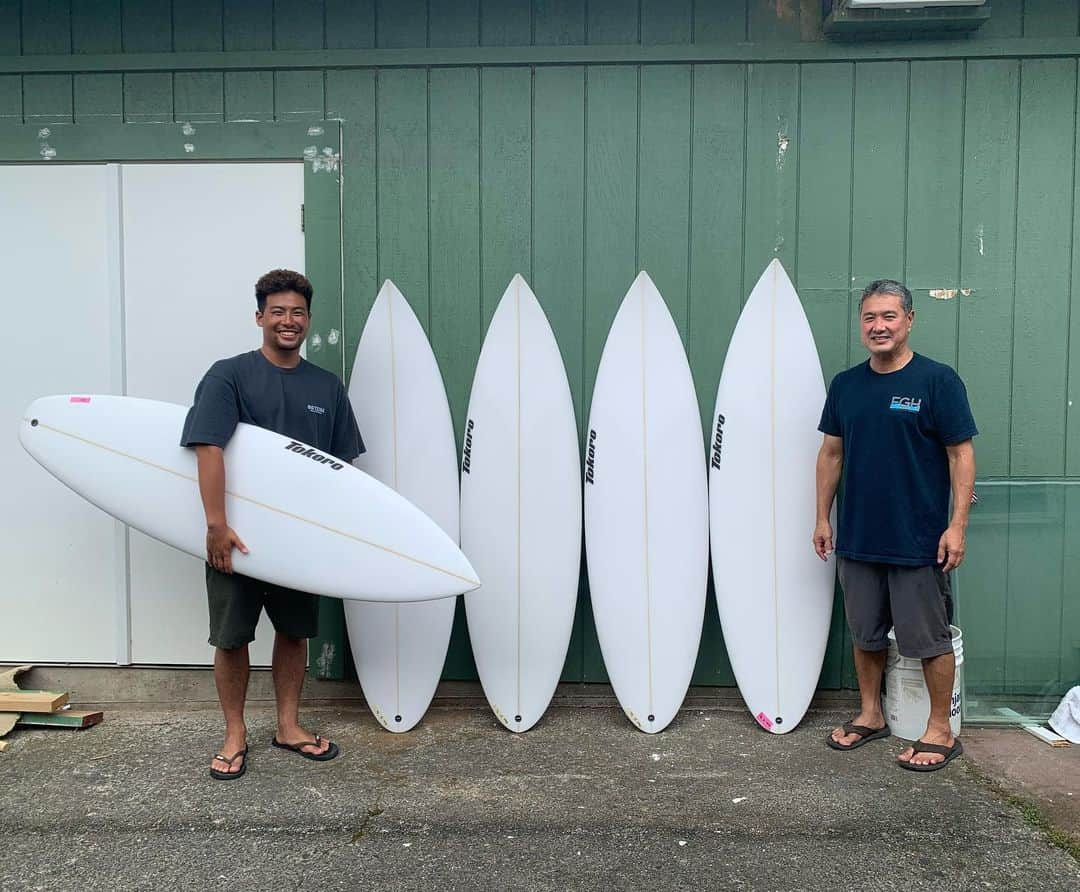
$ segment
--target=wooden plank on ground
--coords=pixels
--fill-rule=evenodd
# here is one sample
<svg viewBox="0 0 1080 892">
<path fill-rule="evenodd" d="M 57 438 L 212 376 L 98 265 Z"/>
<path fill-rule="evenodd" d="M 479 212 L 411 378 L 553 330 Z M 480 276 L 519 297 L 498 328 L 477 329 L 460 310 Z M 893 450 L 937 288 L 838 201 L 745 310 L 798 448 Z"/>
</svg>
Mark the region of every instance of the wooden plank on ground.
<svg viewBox="0 0 1080 892">
<path fill-rule="evenodd" d="M 1070 746 L 1070 741 L 1041 726 L 1032 724 L 1026 724 L 1021 726 L 1023 730 L 1034 736 L 1043 742 L 1054 747 L 1065 747 Z"/>
<path fill-rule="evenodd" d="M 53 713 L 30 712 L 21 714 L 17 722 L 17 726 L 48 727 L 59 727 L 75 729 L 88 728 L 100 723 L 103 719 L 103 711 L 79 710 L 68 710 L 64 709 Z"/>
<path fill-rule="evenodd" d="M 68 693 L 29 690 L 19 691 L 0 691 L 0 712 L 54 712 L 67 704 L 69 697 Z"/>
</svg>

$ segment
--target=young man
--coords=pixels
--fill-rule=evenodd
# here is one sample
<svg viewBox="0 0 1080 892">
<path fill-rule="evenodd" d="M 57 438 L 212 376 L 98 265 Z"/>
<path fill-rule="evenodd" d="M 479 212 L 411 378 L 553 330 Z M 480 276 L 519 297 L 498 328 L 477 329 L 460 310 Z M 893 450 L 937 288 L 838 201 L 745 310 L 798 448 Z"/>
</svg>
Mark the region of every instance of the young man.
<svg viewBox="0 0 1080 892">
<path fill-rule="evenodd" d="M 256 425 L 310 445 L 349 463 L 365 449 L 341 379 L 301 358 L 300 348 L 308 331 L 313 290 L 308 278 L 290 270 L 271 270 L 257 281 L 255 323 L 263 330 L 261 349 L 215 362 L 199 384 L 183 430 L 181 445 L 196 448 L 200 490 L 206 517 L 206 579 L 210 620 L 209 643 L 215 646 L 214 677 L 226 724 L 224 744 L 210 766 L 214 779 L 237 779 L 245 773 L 248 748 L 244 712 L 249 670 L 248 644 L 253 640 L 259 615 L 264 607 L 275 629 L 272 670 L 277 710 L 277 729 L 272 744 L 318 762 L 336 757 L 339 747 L 300 726 L 298 710 L 307 657 L 307 639 L 318 633 L 317 597 L 264 583 L 233 572 L 232 549 L 248 552 L 239 532 L 232 529 L 226 516 L 224 449 L 240 421 Z"/>
<path fill-rule="evenodd" d="M 831 383 L 819 428 L 824 437 L 817 461 L 817 518 L 813 548 L 824 561 L 834 548 L 829 512 L 843 471 L 844 491 L 835 546 L 854 652 L 861 702 L 860 713 L 850 722 L 833 730 L 825 742 L 835 750 L 849 750 L 890 734 L 881 709 L 880 689 L 887 653 L 889 628 L 894 626 L 900 653 L 921 660 L 932 707 L 925 733 L 897 757 L 902 767 L 925 772 L 940 769 L 963 751 L 950 731 L 949 717 L 955 668 L 950 629 L 952 606 L 948 574 L 962 563 L 975 468 L 972 439 L 977 433 L 963 384 L 954 369 L 913 352 L 907 341 L 915 319 L 909 289 L 892 280 L 878 280 L 866 287 L 860 302 L 861 340 L 870 353 L 869 360 L 837 375 Z"/>
</svg>

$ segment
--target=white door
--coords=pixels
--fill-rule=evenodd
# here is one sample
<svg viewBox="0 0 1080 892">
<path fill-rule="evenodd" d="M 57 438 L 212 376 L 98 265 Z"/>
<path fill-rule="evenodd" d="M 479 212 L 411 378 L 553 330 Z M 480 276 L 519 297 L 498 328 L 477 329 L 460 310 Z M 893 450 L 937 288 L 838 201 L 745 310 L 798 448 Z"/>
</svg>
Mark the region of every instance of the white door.
<svg viewBox="0 0 1080 892">
<path fill-rule="evenodd" d="M 3 492 L 7 515 L 0 547 L 6 579 L 0 590 L 0 661 L 206 665 L 212 663 L 202 563 L 122 526 L 58 483 L 22 451 L 14 433 L 22 411 L 34 398 L 54 392 L 119 393 L 189 404 L 200 377 L 215 360 L 258 347 L 261 331 L 254 325 L 254 281 L 274 266 L 303 270 L 303 236 L 300 227 L 304 167 L 299 163 L 195 164 L 0 166 L 0 253 L 8 267 L 8 299 L 18 323 L 9 327 L 0 405 L 10 435 L 0 437 L 0 457 L 7 472 Z M 269 664 L 272 632 L 263 620 L 251 655 L 256 666 Z"/>
<path fill-rule="evenodd" d="M 0 540 L 0 564 L 4 569 L 4 582 L 0 589 L 0 662 L 115 662 L 123 633 L 119 615 L 125 592 L 122 526 L 59 483 L 22 450 L 15 433 L 25 407 L 40 395 L 70 392 L 118 392 L 121 383 L 118 351 L 119 311 L 111 303 L 110 278 L 115 201 L 106 165 L 4 166 L 0 166 L 0 252 L 5 268 L 5 296 L 8 322 L 0 392 L 0 466 L 4 468 L 3 492 L 4 518 Z"/>
<path fill-rule="evenodd" d="M 166 164 L 122 166 L 126 389 L 127 394 L 190 405 L 198 381 L 215 360 L 259 347 L 262 335 L 255 322 L 254 282 L 265 272 L 278 266 L 303 271 L 304 247 L 299 215 L 303 196 L 303 164 L 247 163 L 243 164 Z M 130 546 L 131 660 L 140 664 L 208 664 L 213 652 L 207 643 L 207 614 L 203 563 L 132 530 Z M 251 653 L 254 664 L 269 664 L 273 633 L 264 615 Z"/>
</svg>

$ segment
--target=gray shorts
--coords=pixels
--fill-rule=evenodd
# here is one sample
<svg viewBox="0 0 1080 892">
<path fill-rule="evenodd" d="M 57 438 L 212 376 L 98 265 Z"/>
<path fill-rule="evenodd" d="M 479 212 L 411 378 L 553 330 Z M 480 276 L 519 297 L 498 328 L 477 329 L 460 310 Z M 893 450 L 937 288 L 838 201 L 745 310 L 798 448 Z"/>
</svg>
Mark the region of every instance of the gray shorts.
<svg viewBox="0 0 1080 892">
<path fill-rule="evenodd" d="M 951 625 L 953 609 L 949 577 L 937 566 L 916 567 L 861 561 L 838 556 L 838 572 L 843 592 L 848 623 L 855 646 L 866 651 L 880 651 L 888 648 L 888 631 L 894 626 L 899 651 L 905 658 L 922 659 L 952 652 Z"/>
<path fill-rule="evenodd" d="M 260 581 L 238 573 L 226 574 L 206 563 L 206 580 L 210 625 L 209 643 L 216 647 L 231 649 L 245 645 L 254 640 L 256 627 L 261 612 L 264 608 L 276 632 L 291 638 L 312 638 L 318 634 L 318 596 Z"/>
</svg>

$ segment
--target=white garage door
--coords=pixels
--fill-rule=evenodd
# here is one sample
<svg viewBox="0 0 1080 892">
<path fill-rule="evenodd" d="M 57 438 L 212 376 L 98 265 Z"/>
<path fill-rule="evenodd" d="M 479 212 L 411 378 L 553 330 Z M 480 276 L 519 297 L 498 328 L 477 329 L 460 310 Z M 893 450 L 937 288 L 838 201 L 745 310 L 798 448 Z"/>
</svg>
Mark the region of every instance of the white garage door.
<svg viewBox="0 0 1080 892">
<path fill-rule="evenodd" d="M 116 347 L 120 316 L 111 304 L 110 235 L 116 217 L 110 195 L 108 172 L 104 166 L 25 167 L 0 165 L 0 255 L 4 260 L 10 327 L 5 340 L 0 408 L 0 464 L 3 468 L 3 534 L 0 538 L 0 564 L 4 569 L 4 583 L 0 587 L 0 660 L 24 662 L 64 661 L 111 662 L 117 658 L 119 613 L 124 592 L 123 527 L 57 482 L 21 449 L 15 434 L 25 406 L 42 394 L 70 392 L 119 392 L 121 377 Z"/>
<path fill-rule="evenodd" d="M 15 198 L 0 208 L 0 238 L 14 259 L 27 327 L 16 350 L 18 393 L 1 396 L 13 423 L 30 399 L 46 393 L 74 391 L 119 393 L 189 404 L 198 380 L 214 360 L 258 347 L 260 332 L 254 323 L 254 281 L 274 266 L 303 270 L 303 237 L 299 223 L 304 181 L 302 164 L 162 164 L 67 167 L 0 167 L 0 193 Z M 0 595 L 0 624 L 0 660 L 114 662 L 159 665 L 204 665 L 210 663 L 202 563 L 131 530 L 126 540 L 123 528 L 64 489 L 24 455 L 13 438 L 0 441 L 0 457 L 18 459 L 19 503 L 29 506 L 25 532 L 15 524 L 3 547 L 7 566 L 19 565 L 16 583 Z M 263 621 L 251 655 L 256 665 L 269 663 L 272 632 Z"/>
</svg>

